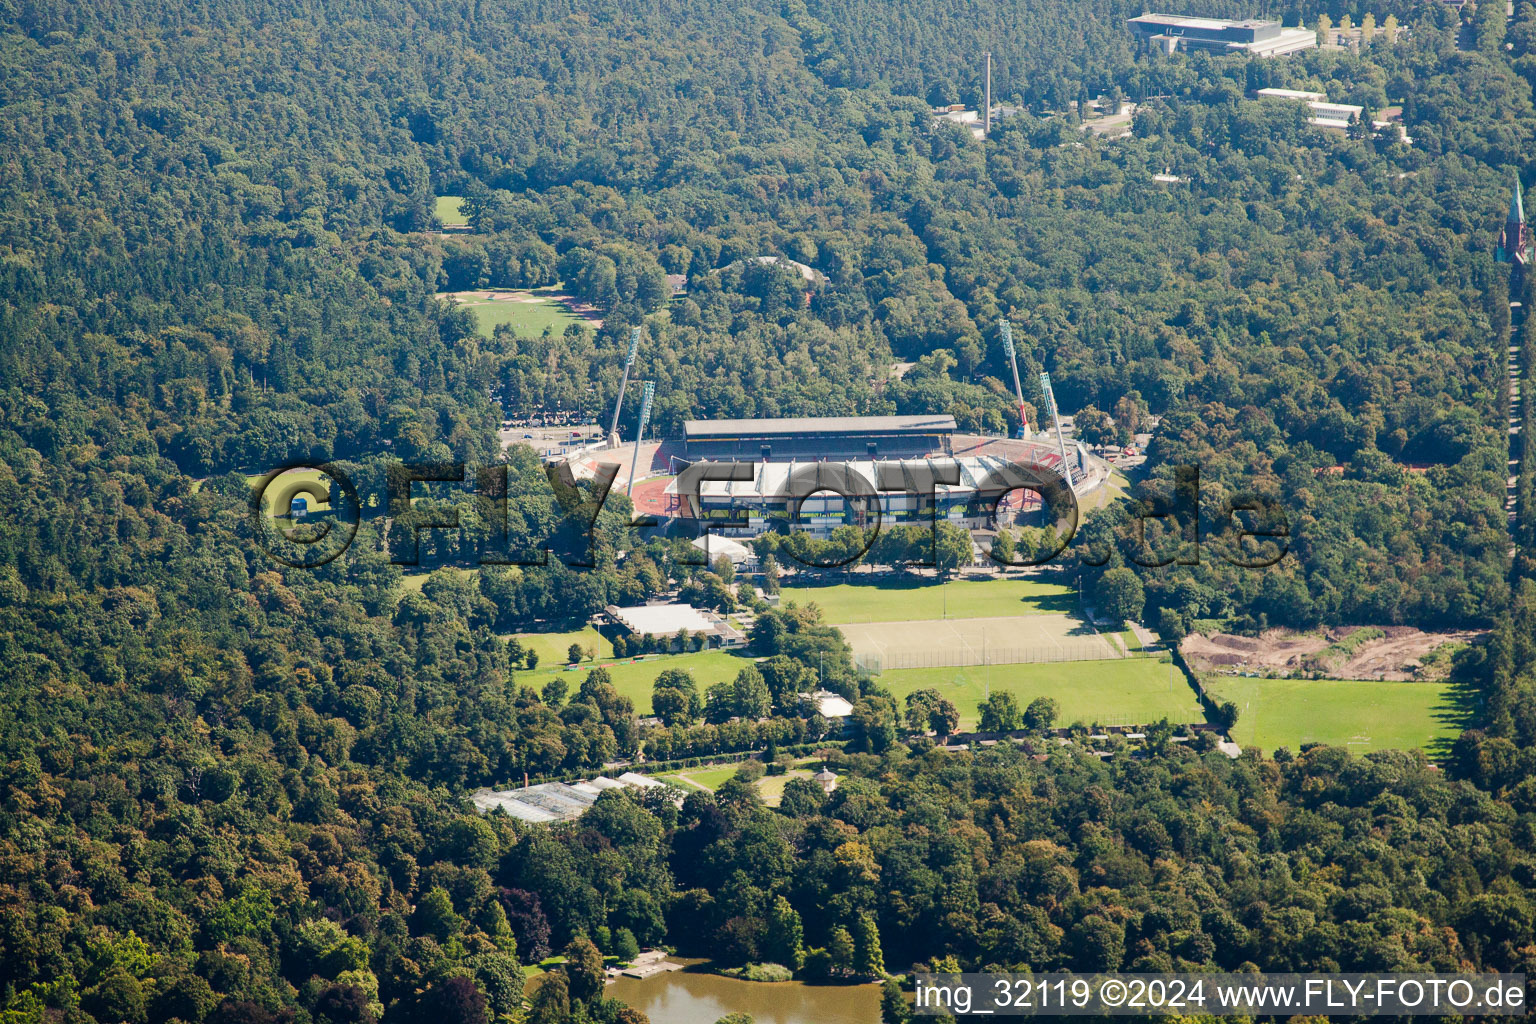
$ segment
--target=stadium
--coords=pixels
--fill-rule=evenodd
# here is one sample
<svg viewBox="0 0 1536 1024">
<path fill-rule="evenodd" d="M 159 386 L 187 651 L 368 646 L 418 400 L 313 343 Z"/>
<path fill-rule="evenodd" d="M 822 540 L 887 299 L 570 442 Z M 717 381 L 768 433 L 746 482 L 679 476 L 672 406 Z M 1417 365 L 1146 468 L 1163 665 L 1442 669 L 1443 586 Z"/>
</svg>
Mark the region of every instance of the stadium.
<svg viewBox="0 0 1536 1024">
<path fill-rule="evenodd" d="M 636 514 L 656 517 L 664 528 L 690 521 L 727 535 L 754 536 L 798 514 L 797 528 L 822 538 L 841 525 L 868 526 L 877 513 L 885 526 L 929 522 L 936 517 L 973 530 L 1013 521 L 1022 512 L 1040 506 L 1039 495 L 1027 488 L 1063 479 L 1063 455 L 1078 499 L 1100 488 L 1108 478 L 1108 467 L 1074 442 L 1001 438 L 959 433 L 954 418 L 946 414 L 758 419 L 691 420 L 684 425 L 683 438 L 607 447 L 572 459 L 574 475 L 592 479 L 605 464 L 618 467 L 614 487 L 629 487 Z"/>
</svg>

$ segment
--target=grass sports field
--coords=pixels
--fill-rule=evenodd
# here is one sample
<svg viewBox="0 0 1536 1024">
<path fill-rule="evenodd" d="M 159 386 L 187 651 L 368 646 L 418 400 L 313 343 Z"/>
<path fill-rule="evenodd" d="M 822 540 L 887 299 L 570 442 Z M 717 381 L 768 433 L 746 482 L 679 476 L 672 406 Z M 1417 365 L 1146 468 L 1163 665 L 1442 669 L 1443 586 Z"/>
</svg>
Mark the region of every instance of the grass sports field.
<svg viewBox="0 0 1536 1024">
<path fill-rule="evenodd" d="M 531 336 L 541 335 L 547 327 L 552 327 L 556 333 L 562 332 L 568 324 L 584 322 L 564 306 L 540 291 L 520 293 L 519 298 L 491 300 L 471 300 L 460 303 L 474 310 L 478 320 L 480 332 L 490 338 L 498 325 L 509 324 L 518 335 Z"/>
<path fill-rule="evenodd" d="M 1059 613 L 1001 617 L 842 624 L 838 627 L 850 644 L 859 663 L 876 670 L 972 665 L 1099 660 L 1122 656 L 1122 652 L 1083 621 Z"/>
<path fill-rule="evenodd" d="M 536 651 L 539 656 L 538 672 L 558 670 L 566 664 L 568 647 L 575 642 L 585 647 L 596 642 L 599 649 L 599 663 L 613 658 L 612 644 L 594 628 L 589 626 L 582 630 L 562 633 L 518 634 L 517 638 L 524 648 Z M 583 667 L 593 663 L 584 661 Z"/>
<path fill-rule="evenodd" d="M 877 680 L 894 694 L 903 710 L 905 696 L 918 689 L 934 687 L 960 710 L 962 730 L 976 727 L 979 708 L 987 692 L 1012 691 L 1022 709 L 1037 696 L 1052 697 L 1059 706 L 1058 726 L 1081 723 L 1109 725 L 1148 724 L 1165 718 L 1176 724 L 1200 722 L 1206 719 L 1184 676 L 1166 661 L 1154 658 L 1126 658 L 1102 661 L 1079 661 L 1057 664 L 1022 664 L 886 671 Z"/>
<path fill-rule="evenodd" d="M 573 692 L 594 667 L 605 667 L 619 693 L 631 699 L 639 715 L 651 715 L 652 684 L 659 674 L 668 669 L 681 669 L 691 674 L 702 696 L 705 689 L 715 683 L 732 680 L 743 668 L 752 663 L 751 658 L 720 650 L 710 650 L 676 655 L 651 655 L 640 661 L 614 660 L 611 646 L 605 641 L 600 642 L 602 652 L 597 661 L 583 661 L 574 671 L 566 668 L 566 650 L 572 642 L 587 644 L 601 637 L 593 628 L 576 633 L 520 635 L 519 641 L 540 652 L 539 667 L 533 672 L 518 672 L 518 682 L 539 688 L 557 676 L 565 679 Z"/>
<path fill-rule="evenodd" d="M 956 580 L 943 583 L 911 578 L 882 583 L 845 584 L 817 587 L 785 586 L 780 597 L 784 602 L 815 603 L 822 609 L 824 621 L 833 624 L 908 621 L 948 618 L 971 619 L 1038 614 L 1070 614 L 1077 608 L 1076 595 L 1071 587 L 1059 584 L 1016 579 Z"/>
<path fill-rule="evenodd" d="M 462 197 L 456 196 L 438 196 L 436 202 L 436 213 L 438 218 L 445 227 L 458 227 L 467 226 L 467 220 L 461 209 Z"/>
<path fill-rule="evenodd" d="M 1282 746 L 1295 751 L 1303 744 L 1315 742 L 1346 747 L 1355 752 L 1387 748 L 1423 748 L 1433 753 L 1443 751 L 1467 724 L 1467 710 L 1457 686 L 1443 682 L 1402 682 L 1219 677 L 1206 684 L 1216 699 L 1235 703 L 1240 715 L 1231 737 L 1241 745 L 1258 747 L 1267 754 Z"/>
</svg>

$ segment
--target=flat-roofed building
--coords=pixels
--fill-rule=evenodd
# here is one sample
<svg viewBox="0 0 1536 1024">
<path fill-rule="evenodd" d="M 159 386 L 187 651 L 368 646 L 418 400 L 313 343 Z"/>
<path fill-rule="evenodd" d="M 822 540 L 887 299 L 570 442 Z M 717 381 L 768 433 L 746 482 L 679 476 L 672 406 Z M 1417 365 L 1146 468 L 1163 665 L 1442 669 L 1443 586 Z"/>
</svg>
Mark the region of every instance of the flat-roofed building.
<svg viewBox="0 0 1536 1024">
<path fill-rule="evenodd" d="M 1286 99 L 1306 102 L 1323 101 L 1327 99 L 1326 94 L 1318 92 L 1269 87 L 1256 90 L 1256 97 L 1263 99 Z"/>
<path fill-rule="evenodd" d="M 1305 28 L 1286 28 L 1279 22 L 1256 19 L 1226 20 L 1147 13 L 1128 20 L 1128 24 L 1134 35 L 1149 49 L 1171 55 L 1177 51 L 1203 50 L 1211 53 L 1271 57 L 1317 47 L 1316 32 Z"/>
<path fill-rule="evenodd" d="M 1347 129 L 1351 123 L 1361 118 L 1364 110 L 1363 106 L 1329 101 L 1325 94 L 1308 91 L 1273 88 L 1258 89 L 1255 95 L 1261 100 L 1285 100 L 1303 103 L 1308 109 L 1309 123 L 1319 127 Z"/>
<path fill-rule="evenodd" d="M 672 641 L 685 631 L 690 637 L 705 637 L 707 643 L 722 647 L 740 646 L 746 642 L 745 635 L 720 616 L 699 610 L 688 604 L 674 603 L 636 606 L 609 606 L 604 610 L 608 620 L 629 635 L 637 637 L 648 636 L 657 641 Z"/>
<path fill-rule="evenodd" d="M 836 725 L 841 725 L 853 713 L 853 705 L 841 695 L 825 689 L 819 689 L 811 693 L 806 693 L 799 695 L 815 705 L 816 711 L 821 717 Z"/>
<path fill-rule="evenodd" d="M 985 130 L 982 124 L 980 115 L 977 110 L 964 108 L 960 103 L 933 109 L 934 124 L 950 123 L 959 125 L 967 128 L 974 138 L 981 139 L 985 137 Z"/>
</svg>

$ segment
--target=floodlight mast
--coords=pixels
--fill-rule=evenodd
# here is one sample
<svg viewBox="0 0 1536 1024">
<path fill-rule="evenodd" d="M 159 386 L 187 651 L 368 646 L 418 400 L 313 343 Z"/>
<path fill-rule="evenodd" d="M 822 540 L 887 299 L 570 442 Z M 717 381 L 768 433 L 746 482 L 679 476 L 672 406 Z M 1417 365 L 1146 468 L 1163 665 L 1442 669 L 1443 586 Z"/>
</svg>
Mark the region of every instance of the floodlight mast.
<svg viewBox="0 0 1536 1024">
<path fill-rule="evenodd" d="M 1028 423 L 1026 408 L 1021 385 L 1015 348 L 1012 335 L 1011 322 L 1005 318 L 999 318 L 998 325 L 1000 334 L 1012 371 L 1020 418 L 1018 437 L 1025 440 L 1031 436 Z"/>
<path fill-rule="evenodd" d="M 617 427 L 630 371 L 636 356 L 641 333 L 641 328 L 637 326 L 631 329 L 628 352 L 621 381 L 621 386 L 618 395 L 609 432 L 609 444 L 616 446 L 619 442 Z"/>
<path fill-rule="evenodd" d="M 1062 462 L 1062 471 L 1071 490 L 1075 493 L 1075 486 L 1071 466 L 1067 455 L 1061 423 L 1057 406 L 1048 372 L 1042 372 L 1040 376 L 1042 390 L 1056 431 L 1059 451 Z"/>
<path fill-rule="evenodd" d="M 644 387 L 640 417 L 627 486 L 627 495 L 632 495 L 632 491 L 636 469 L 640 455 L 640 447 L 644 432 L 648 423 L 655 387 L 654 381 L 647 381 Z"/>
</svg>

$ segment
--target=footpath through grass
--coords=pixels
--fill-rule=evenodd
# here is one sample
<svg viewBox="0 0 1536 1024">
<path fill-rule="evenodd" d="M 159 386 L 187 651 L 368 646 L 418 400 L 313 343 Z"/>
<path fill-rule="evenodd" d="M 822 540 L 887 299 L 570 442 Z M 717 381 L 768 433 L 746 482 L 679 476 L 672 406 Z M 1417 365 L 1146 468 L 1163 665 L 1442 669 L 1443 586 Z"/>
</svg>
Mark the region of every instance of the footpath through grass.
<svg viewBox="0 0 1536 1024">
<path fill-rule="evenodd" d="M 1347 748 L 1357 753 L 1378 749 L 1425 749 L 1438 757 L 1468 723 L 1468 713 L 1457 686 L 1446 682 L 1405 682 L 1320 679 L 1316 680 L 1220 677 L 1207 681 L 1208 690 L 1219 700 L 1232 702 L 1239 708 L 1239 719 L 1231 734 L 1238 744 L 1256 746 L 1267 753 L 1284 746 L 1296 752 L 1303 743 L 1323 743 Z"/>
<path fill-rule="evenodd" d="M 833 624 L 961 618 L 979 618 L 1049 613 L 1072 614 L 1077 608 L 1076 594 L 1069 585 L 1025 579 L 954 580 L 940 583 L 930 578 L 907 577 L 870 583 L 783 587 L 782 602 L 816 603 L 823 611 L 824 621 Z"/>
<path fill-rule="evenodd" d="M 1059 705 L 1058 727 L 1076 723 L 1109 725 L 1149 724 L 1165 718 L 1178 725 L 1205 721 L 1204 713 L 1183 675 L 1167 661 L 1149 657 L 1112 660 L 895 670 L 883 672 L 878 681 L 892 692 L 903 709 L 905 695 L 922 688 L 934 688 L 956 705 L 961 715 L 961 730 L 977 727 L 980 706 L 988 692 L 1012 692 L 1021 709 L 1038 696 L 1052 697 Z"/>
</svg>

